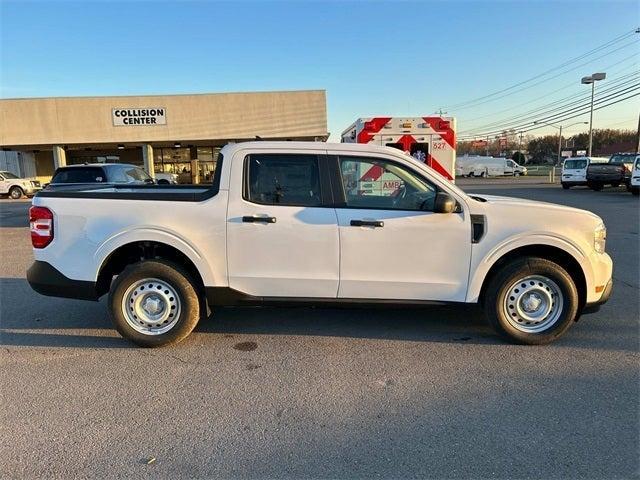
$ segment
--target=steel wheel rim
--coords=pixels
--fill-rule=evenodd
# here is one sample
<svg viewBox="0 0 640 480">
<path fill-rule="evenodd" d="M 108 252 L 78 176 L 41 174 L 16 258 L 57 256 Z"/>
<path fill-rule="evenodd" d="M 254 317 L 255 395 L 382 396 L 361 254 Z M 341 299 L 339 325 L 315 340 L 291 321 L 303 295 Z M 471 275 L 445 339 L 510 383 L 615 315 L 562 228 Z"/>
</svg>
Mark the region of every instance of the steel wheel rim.
<svg viewBox="0 0 640 480">
<path fill-rule="evenodd" d="M 125 319 L 131 328 L 140 333 L 147 335 L 159 335 L 167 332 L 173 328 L 177 322 L 181 312 L 181 300 L 174 287 L 165 281 L 154 278 L 145 278 L 134 283 L 128 287 L 124 294 L 121 307 Z"/>
<path fill-rule="evenodd" d="M 13 199 L 17 199 L 21 197 L 22 195 L 19 189 L 12 189 L 10 193 L 10 197 Z"/>
<path fill-rule="evenodd" d="M 520 331 L 527 333 L 539 333 L 548 329 L 557 322 L 563 310 L 564 299 L 561 289 L 552 279 L 539 275 L 530 275 L 513 282 L 507 290 L 504 300 L 504 311 L 510 325 Z"/>
</svg>

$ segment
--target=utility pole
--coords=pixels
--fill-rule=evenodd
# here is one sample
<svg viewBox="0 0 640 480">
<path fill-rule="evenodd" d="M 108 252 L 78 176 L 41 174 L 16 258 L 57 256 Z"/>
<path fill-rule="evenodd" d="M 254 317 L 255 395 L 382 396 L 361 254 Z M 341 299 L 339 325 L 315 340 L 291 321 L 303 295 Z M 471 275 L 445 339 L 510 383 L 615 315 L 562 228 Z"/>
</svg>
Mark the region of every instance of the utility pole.
<svg viewBox="0 0 640 480">
<path fill-rule="evenodd" d="M 562 152 L 561 154 L 562 146 L 562 125 L 560 125 L 559 128 L 559 134 L 558 151 L 558 155 L 557 164 L 559 165 L 561 164 Z"/>
<path fill-rule="evenodd" d="M 640 152 L 640 112 L 639 114 L 638 121 L 638 125 L 636 143 L 636 153 Z"/>
</svg>

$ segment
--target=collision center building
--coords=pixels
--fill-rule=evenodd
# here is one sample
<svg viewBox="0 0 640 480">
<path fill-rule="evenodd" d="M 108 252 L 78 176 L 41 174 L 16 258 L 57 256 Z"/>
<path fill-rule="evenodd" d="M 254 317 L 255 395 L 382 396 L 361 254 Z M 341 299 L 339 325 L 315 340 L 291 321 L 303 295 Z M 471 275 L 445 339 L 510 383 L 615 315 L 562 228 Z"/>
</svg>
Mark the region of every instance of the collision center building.
<svg viewBox="0 0 640 480">
<path fill-rule="evenodd" d="M 324 141 L 328 138 L 327 125 L 326 98 L 324 89 L 299 91 L 139 96 L 34 98 L 32 99 L 0 99 L 0 170 L 8 170 L 22 177 L 35 177 L 48 182 L 56 167 L 75 164 L 115 162 L 141 165 L 150 173 L 177 173 L 183 183 L 204 183 L 211 180 L 220 148 L 227 143 L 258 139 Z"/>
</svg>

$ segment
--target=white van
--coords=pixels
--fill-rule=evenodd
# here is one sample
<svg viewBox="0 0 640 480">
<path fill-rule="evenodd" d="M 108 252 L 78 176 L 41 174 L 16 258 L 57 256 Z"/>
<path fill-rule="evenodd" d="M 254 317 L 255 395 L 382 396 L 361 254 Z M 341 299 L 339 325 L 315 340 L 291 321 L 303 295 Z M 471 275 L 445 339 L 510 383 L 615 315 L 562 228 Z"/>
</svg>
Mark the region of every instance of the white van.
<svg viewBox="0 0 640 480">
<path fill-rule="evenodd" d="M 500 176 L 518 176 L 527 174 L 527 168 L 518 164 L 514 161 L 510 159 L 485 156 L 472 156 L 468 157 L 457 157 L 456 174 L 459 176 L 472 176 L 477 177 Z"/>
<path fill-rule="evenodd" d="M 631 173 L 630 188 L 631 193 L 637 197 L 640 193 L 640 156 L 636 156 L 632 169 Z"/>
<path fill-rule="evenodd" d="M 589 164 L 594 163 L 608 163 L 608 159 L 603 157 L 592 157 L 583 156 L 579 157 L 573 157 L 566 159 L 563 163 L 561 175 L 561 184 L 563 189 L 568 189 L 572 186 L 586 185 L 587 183 L 586 175 Z"/>
</svg>

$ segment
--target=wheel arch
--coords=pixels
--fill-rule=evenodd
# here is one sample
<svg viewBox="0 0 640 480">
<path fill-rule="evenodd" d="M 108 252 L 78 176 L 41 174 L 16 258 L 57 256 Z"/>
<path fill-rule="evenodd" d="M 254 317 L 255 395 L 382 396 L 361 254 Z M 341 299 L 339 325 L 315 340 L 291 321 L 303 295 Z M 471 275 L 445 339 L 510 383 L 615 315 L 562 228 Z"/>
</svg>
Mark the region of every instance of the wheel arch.
<svg viewBox="0 0 640 480">
<path fill-rule="evenodd" d="M 204 279 L 196 264 L 185 251 L 167 243 L 156 240 L 138 240 L 122 244 L 115 248 L 103 259 L 97 272 L 96 285 L 96 290 L 98 297 L 106 294 L 109 290 L 114 276 L 122 272 L 126 266 L 144 260 L 159 259 L 172 261 L 181 265 L 193 279 L 198 290 L 202 293 L 204 292 Z"/>
<path fill-rule="evenodd" d="M 575 282 L 579 297 L 579 312 L 586 303 L 587 293 L 587 277 L 582 265 L 576 256 L 568 250 L 555 245 L 540 243 L 535 244 L 521 245 L 495 256 L 493 261 L 482 278 L 479 288 L 476 286 L 476 299 L 481 303 L 483 302 L 487 287 L 493 277 L 507 264 L 516 259 L 526 257 L 537 257 L 552 261 L 556 263 L 566 270 Z M 470 295 L 474 295 L 470 289 Z"/>
</svg>

